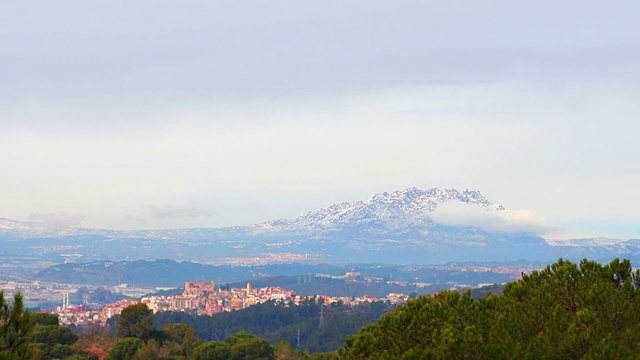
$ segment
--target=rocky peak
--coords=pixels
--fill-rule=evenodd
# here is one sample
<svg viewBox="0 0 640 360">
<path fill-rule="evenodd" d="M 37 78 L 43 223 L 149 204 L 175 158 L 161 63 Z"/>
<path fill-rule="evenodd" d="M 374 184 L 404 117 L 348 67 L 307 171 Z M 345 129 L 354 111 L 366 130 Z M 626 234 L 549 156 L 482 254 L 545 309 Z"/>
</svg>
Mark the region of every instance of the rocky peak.
<svg viewBox="0 0 640 360">
<path fill-rule="evenodd" d="M 301 231 L 335 230 L 348 226 L 355 226 L 367 224 L 375 224 L 392 229 L 404 228 L 413 224 L 423 224 L 432 223 L 428 214 L 435 210 L 439 203 L 447 201 L 459 201 L 464 203 L 478 205 L 489 210 L 503 210 L 502 206 L 490 202 L 485 198 L 478 191 L 434 188 L 424 190 L 414 187 L 389 193 L 385 192 L 376 194 L 368 200 L 348 202 L 333 205 L 319 210 L 306 213 L 294 219 L 282 219 L 258 225 L 261 229 Z"/>
</svg>

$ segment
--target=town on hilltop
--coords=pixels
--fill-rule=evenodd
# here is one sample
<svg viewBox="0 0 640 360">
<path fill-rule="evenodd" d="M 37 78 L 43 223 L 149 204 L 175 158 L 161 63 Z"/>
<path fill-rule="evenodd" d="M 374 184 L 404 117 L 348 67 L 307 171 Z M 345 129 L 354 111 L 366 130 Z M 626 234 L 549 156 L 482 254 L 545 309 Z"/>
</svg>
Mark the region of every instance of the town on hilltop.
<svg viewBox="0 0 640 360">
<path fill-rule="evenodd" d="M 215 281 L 205 282 L 186 281 L 182 295 L 156 296 L 147 296 L 140 299 L 123 299 L 94 310 L 89 308 L 87 303 L 75 306 L 69 305 L 68 294 L 63 297 L 63 305 L 51 312 L 59 316 L 60 323 L 64 325 L 87 325 L 93 323 L 106 327 L 108 319 L 121 313 L 124 308 L 141 302 L 147 305 L 154 313 L 170 311 L 181 311 L 196 315 L 213 315 L 217 313 L 234 311 L 270 301 L 283 302 L 290 306 L 297 306 L 307 300 L 314 299 L 326 306 L 338 302 L 351 305 L 357 305 L 363 302 L 373 302 L 384 301 L 393 304 L 405 304 L 410 296 L 399 293 L 389 293 L 386 298 L 380 298 L 370 295 L 366 295 L 358 297 L 336 297 L 323 295 L 311 296 L 300 296 L 296 292 L 276 287 L 252 288 L 250 281 L 244 288 L 216 288 Z"/>
</svg>

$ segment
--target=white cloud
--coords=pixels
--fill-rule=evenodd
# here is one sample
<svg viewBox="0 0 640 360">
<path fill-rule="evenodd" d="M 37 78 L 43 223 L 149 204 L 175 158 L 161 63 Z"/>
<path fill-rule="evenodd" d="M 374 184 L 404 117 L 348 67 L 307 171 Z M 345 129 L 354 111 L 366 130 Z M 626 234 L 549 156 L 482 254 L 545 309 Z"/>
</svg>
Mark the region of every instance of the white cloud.
<svg viewBox="0 0 640 360">
<path fill-rule="evenodd" d="M 122 6 L 74 0 L 65 8 L 54 2 L 34 7 L 25 2 L 13 2 L 0 16 L 0 52 L 4 55 L 0 86 L 0 153 L 4 154 L 0 182 L 0 216 L 23 220 L 36 210 L 45 213 L 63 209 L 87 215 L 81 225 L 112 228 L 230 226 L 292 216 L 337 202 L 369 198 L 370 194 L 410 187 L 474 188 L 512 208 L 530 208 L 547 218 L 619 219 L 633 221 L 640 218 L 638 183 L 640 178 L 638 134 L 640 130 L 638 51 L 634 45 L 639 26 L 631 0 L 607 7 L 598 2 L 529 3 L 500 0 L 492 4 L 476 3 L 400 1 L 310 2 L 188 2 L 181 7 L 145 0 Z M 515 227 L 538 230 L 545 222 L 529 212 L 507 211 L 501 220 L 471 217 L 483 226 Z M 184 205 L 192 202 L 221 210 L 214 216 L 204 216 Z M 136 14 L 149 14 L 144 22 Z"/>
<path fill-rule="evenodd" d="M 474 205 L 451 201 L 447 201 L 439 205 L 431 215 L 432 220 L 441 225 L 454 226 L 469 226 L 474 227 L 491 232 L 503 232 L 512 233 L 519 232 L 532 233 L 541 236 L 560 231 L 561 227 L 553 224 L 530 211 L 526 210 L 487 210 L 477 205 Z"/>
</svg>

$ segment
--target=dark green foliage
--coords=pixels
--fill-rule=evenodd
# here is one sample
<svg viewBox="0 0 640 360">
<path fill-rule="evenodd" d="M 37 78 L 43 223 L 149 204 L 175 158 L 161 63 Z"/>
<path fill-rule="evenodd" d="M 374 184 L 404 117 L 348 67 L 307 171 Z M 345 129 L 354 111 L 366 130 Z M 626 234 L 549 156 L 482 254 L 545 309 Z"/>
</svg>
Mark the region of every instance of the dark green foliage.
<svg viewBox="0 0 640 360">
<path fill-rule="evenodd" d="M 55 344 L 51 350 L 50 353 L 51 357 L 54 358 L 61 359 L 70 356 L 74 353 L 74 351 L 71 347 L 71 346 L 64 344 Z"/>
<path fill-rule="evenodd" d="M 478 298 L 486 296 L 490 294 L 494 294 L 498 295 L 502 294 L 502 293 L 504 289 L 504 285 L 492 284 L 494 285 L 485 286 L 478 288 L 471 289 L 471 294 L 474 299 L 478 299 Z"/>
<path fill-rule="evenodd" d="M 57 323 L 54 325 L 37 325 L 32 331 L 29 338 L 32 353 L 31 360 L 48 360 L 52 359 L 79 360 L 97 360 L 97 356 L 82 350 L 78 350 L 74 345 L 78 340 L 79 336 L 73 333 L 71 329 L 65 326 L 57 325 L 58 320 L 57 316 L 41 316 L 46 314 L 35 314 L 40 316 L 34 316 L 33 322 L 37 324 L 44 323 Z"/>
<path fill-rule="evenodd" d="M 211 341 L 202 344 L 195 348 L 190 358 L 190 359 L 195 360 L 227 360 L 231 358 L 231 353 L 229 345 L 223 342 Z"/>
<path fill-rule="evenodd" d="M 47 325 L 45 326 L 40 326 L 33 329 L 30 339 L 31 342 L 38 343 L 43 343 L 51 347 L 57 344 L 62 344 L 69 345 L 75 343 L 79 336 L 75 334 L 68 327 L 56 325 Z"/>
<path fill-rule="evenodd" d="M 94 354 L 88 353 L 77 353 L 66 357 L 62 360 L 99 360 L 99 357 Z"/>
<path fill-rule="evenodd" d="M 374 302 L 372 303 L 364 303 L 354 307 L 338 304 L 334 304 L 324 308 L 324 316 L 325 320 L 322 326 L 319 326 L 319 315 L 308 319 L 300 323 L 292 324 L 271 333 L 256 334 L 263 337 L 271 343 L 276 344 L 281 341 L 286 341 L 292 344 L 297 344 L 298 330 L 300 333 L 300 348 L 313 352 L 330 351 L 335 350 L 343 346 L 346 336 L 356 334 L 360 328 L 376 321 L 393 308 L 381 302 Z"/>
<path fill-rule="evenodd" d="M 49 358 L 50 347 L 43 343 L 29 343 L 29 352 L 31 355 L 30 359 L 33 360 L 44 360 Z M 4 359 L 4 358 L 0 356 L 0 359 Z"/>
<path fill-rule="evenodd" d="M 193 350 L 200 345 L 203 341 L 198 338 L 194 329 L 186 324 L 168 324 L 163 328 L 162 332 L 164 335 L 165 343 L 172 343 L 176 345 L 174 348 L 178 350 L 173 353 L 173 355 L 178 355 L 189 356 Z"/>
<path fill-rule="evenodd" d="M 292 345 L 285 341 L 283 341 L 275 347 L 275 355 L 276 359 L 291 360 L 306 360 L 306 356 L 302 351 L 294 349 Z"/>
<path fill-rule="evenodd" d="M 31 348 L 28 343 L 28 339 L 33 326 L 33 324 L 30 312 L 24 308 L 22 293 L 15 293 L 12 305 L 8 304 L 4 296 L 4 291 L 0 291 L 0 359 L 21 359 L 28 358 Z"/>
<path fill-rule="evenodd" d="M 308 355 L 307 358 L 309 360 L 337 360 L 338 356 L 337 351 L 333 351 L 335 352 L 314 353 Z"/>
<path fill-rule="evenodd" d="M 135 337 L 127 337 L 118 341 L 109 353 L 108 360 L 131 360 L 135 357 L 136 352 L 144 346 L 144 342 L 140 339 Z"/>
<path fill-rule="evenodd" d="M 378 323 L 365 327 L 355 336 L 348 338 L 339 356 L 343 359 L 399 359 L 432 358 L 440 359 L 527 358 L 531 359 L 604 358 L 627 358 L 636 354 L 640 348 L 640 307 L 639 271 L 632 272 L 630 262 L 615 260 L 605 266 L 584 259 L 579 265 L 561 259 L 542 271 L 536 271 L 505 287 L 502 295 L 490 295 L 474 300 L 469 292 L 461 294 L 456 291 L 439 293 L 433 297 L 421 297 L 382 317 Z"/>
<path fill-rule="evenodd" d="M 270 360 L 274 359 L 274 349 L 266 340 L 254 336 L 244 331 L 242 331 L 231 335 L 224 341 L 229 347 L 231 355 L 230 360 Z"/>
<path fill-rule="evenodd" d="M 81 349 L 75 345 L 80 337 L 71 331 L 69 327 L 58 325 L 58 317 L 48 314 L 34 314 L 32 321 L 36 325 L 29 335 L 29 350 L 31 354 L 29 360 L 51 360 L 55 359 L 76 360 L 98 360 L 98 356 L 94 354 Z M 44 323 L 49 325 L 39 325 Z"/>
<path fill-rule="evenodd" d="M 131 305 L 123 309 L 117 320 L 115 334 L 118 337 L 136 337 L 145 340 L 149 338 L 153 335 L 153 329 L 152 327 L 154 319 L 151 311 L 145 303 L 139 303 L 134 305 Z"/>
<path fill-rule="evenodd" d="M 137 350 L 132 360 L 156 360 L 160 359 L 160 348 L 158 342 L 154 339 L 149 339 L 142 347 Z"/>
<path fill-rule="evenodd" d="M 36 313 L 32 315 L 32 320 L 34 325 L 36 326 L 41 325 L 41 326 L 50 325 L 59 325 L 59 320 L 57 315 L 45 313 Z"/>
<path fill-rule="evenodd" d="M 319 328 L 320 316 L 320 306 L 314 299 L 302 302 L 299 306 L 289 304 L 270 302 L 256 305 L 239 311 L 217 314 L 210 316 L 193 316 L 180 312 L 168 312 L 154 314 L 157 329 L 169 324 L 187 324 L 197 332 L 198 337 L 207 340 L 224 341 L 229 334 L 241 331 L 245 331 L 265 339 L 272 344 L 277 344 L 284 340 L 292 344 L 297 344 L 297 333 L 300 329 L 300 348 L 312 351 L 332 351 L 342 346 L 346 336 L 357 333 L 358 329 L 377 320 L 394 307 L 380 303 L 367 303 L 352 307 L 347 305 L 339 304 L 333 304 L 324 308 L 324 325 Z"/>
<path fill-rule="evenodd" d="M 231 346 L 250 340 L 254 338 L 254 336 L 250 334 L 245 331 L 241 331 L 236 333 L 235 333 L 227 337 L 224 342 L 228 345 Z"/>
</svg>

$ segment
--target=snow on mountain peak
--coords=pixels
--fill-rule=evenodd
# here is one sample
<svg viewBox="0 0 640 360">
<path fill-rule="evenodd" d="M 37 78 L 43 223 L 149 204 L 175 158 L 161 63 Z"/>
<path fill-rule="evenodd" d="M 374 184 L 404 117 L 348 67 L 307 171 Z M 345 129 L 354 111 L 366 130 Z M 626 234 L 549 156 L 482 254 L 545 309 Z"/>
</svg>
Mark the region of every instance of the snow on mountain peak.
<svg viewBox="0 0 640 360">
<path fill-rule="evenodd" d="M 414 225 L 427 224 L 432 223 L 428 213 L 433 212 L 439 204 L 448 201 L 457 201 L 468 204 L 477 205 L 488 210 L 504 210 L 502 206 L 490 202 L 477 191 L 433 188 L 426 190 L 422 190 L 414 187 L 389 193 L 376 194 L 368 200 L 348 202 L 333 205 L 319 210 L 306 213 L 294 219 L 280 219 L 275 221 L 259 224 L 254 228 L 257 232 L 270 231 L 318 231 L 323 232 L 335 230 L 348 226 L 376 226 L 391 229 L 399 229 Z"/>
</svg>

